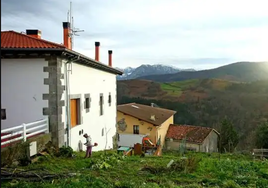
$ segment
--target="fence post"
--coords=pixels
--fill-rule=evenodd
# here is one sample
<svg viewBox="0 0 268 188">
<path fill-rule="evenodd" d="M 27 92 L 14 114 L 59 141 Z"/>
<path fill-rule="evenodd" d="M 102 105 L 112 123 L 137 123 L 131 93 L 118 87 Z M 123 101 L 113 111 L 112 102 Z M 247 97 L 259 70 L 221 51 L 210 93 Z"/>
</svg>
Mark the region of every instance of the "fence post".
<svg viewBox="0 0 268 188">
<path fill-rule="evenodd" d="M 26 124 L 25 123 L 21 124 L 23 125 L 23 139 L 25 143 L 27 139 L 26 134 Z"/>
<path fill-rule="evenodd" d="M 47 125 L 47 129 L 46 133 L 49 133 L 49 117 L 47 117 L 46 121 Z"/>
</svg>

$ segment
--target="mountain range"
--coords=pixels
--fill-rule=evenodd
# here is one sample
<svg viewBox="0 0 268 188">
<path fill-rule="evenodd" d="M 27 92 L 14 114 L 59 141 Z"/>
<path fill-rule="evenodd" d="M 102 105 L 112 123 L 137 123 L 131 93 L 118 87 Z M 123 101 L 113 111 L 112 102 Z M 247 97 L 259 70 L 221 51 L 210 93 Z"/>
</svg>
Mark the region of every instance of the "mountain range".
<svg viewBox="0 0 268 188">
<path fill-rule="evenodd" d="M 251 81 L 262 80 L 268 79 L 268 62 L 238 62 L 236 63 L 235 63 L 208 70 L 192 71 L 182 71 L 174 73 L 165 74 L 159 75 L 156 74 L 137 77 L 137 79 L 141 79 L 150 80 L 158 82 L 166 82 L 181 81 L 191 79 L 205 79 L 214 78 L 234 81 L 251 82 Z"/>
<path fill-rule="evenodd" d="M 135 79 L 139 77 L 154 75 L 160 75 L 177 73 L 179 72 L 186 71 L 191 72 L 196 70 L 192 69 L 181 69 L 171 66 L 162 65 L 160 64 L 150 65 L 146 64 L 148 65 L 142 65 L 136 68 L 128 67 L 123 69 L 121 68 L 116 68 L 124 72 L 124 74 L 120 76 L 117 76 L 117 80 L 124 80 Z"/>
</svg>

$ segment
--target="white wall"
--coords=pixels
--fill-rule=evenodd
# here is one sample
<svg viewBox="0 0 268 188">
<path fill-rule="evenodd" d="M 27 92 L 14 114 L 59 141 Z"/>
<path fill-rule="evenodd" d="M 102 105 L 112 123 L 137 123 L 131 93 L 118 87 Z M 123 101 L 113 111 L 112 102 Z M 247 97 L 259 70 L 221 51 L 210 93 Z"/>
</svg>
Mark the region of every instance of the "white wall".
<svg viewBox="0 0 268 188">
<path fill-rule="evenodd" d="M 101 150 L 105 149 L 106 137 L 101 135 L 102 129 L 106 127 L 109 132 L 107 137 L 108 141 L 106 149 L 112 148 L 113 146 L 112 138 L 116 132 L 116 75 L 110 73 L 95 69 L 85 66 L 79 64 L 73 63 L 72 68 L 72 74 L 70 74 L 70 94 L 73 95 L 77 94 L 81 94 L 81 102 L 83 105 L 85 100 L 84 95 L 89 93 L 91 98 L 90 111 L 86 113 L 86 110 L 84 109 L 84 105 L 81 106 L 82 110 L 82 124 L 75 127 L 71 128 L 71 146 L 76 152 L 78 149 L 78 144 L 80 139 L 85 144 L 85 139 L 83 135 L 79 135 L 79 131 L 83 130 L 84 133 L 88 133 L 91 137 L 93 142 L 97 142 L 98 146 L 93 148 L 93 151 Z M 100 108 L 99 101 L 100 93 L 103 93 L 104 99 L 104 114 L 100 117 Z M 111 94 L 111 105 L 110 107 L 108 101 L 109 91 Z"/>
<path fill-rule="evenodd" d="M 43 67 L 49 65 L 44 59 L 1 59 L 1 108 L 6 110 L 6 120 L 1 120 L 1 129 L 9 128 L 20 125 L 23 123 L 28 123 L 45 118 L 47 116 L 43 116 L 43 107 L 48 107 L 48 100 L 42 100 L 42 95 L 49 92 L 49 85 L 44 85 L 44 78 L 48 78 L 48 73 L 43 71 Z"/>
</svg>

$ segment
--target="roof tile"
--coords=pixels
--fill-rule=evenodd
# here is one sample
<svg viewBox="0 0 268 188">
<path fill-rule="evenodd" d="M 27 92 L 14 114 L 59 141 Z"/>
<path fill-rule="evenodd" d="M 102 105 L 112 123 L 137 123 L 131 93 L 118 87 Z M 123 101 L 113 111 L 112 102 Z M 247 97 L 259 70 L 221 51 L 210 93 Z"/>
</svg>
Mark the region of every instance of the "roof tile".
<svg viewBox="0 0 268 188">
<path fill-rule="evenodd" d="M 121 112 L 142 120 L 155 125 L 158 126 L 162 125 L 166 120 L 176 113 L 176 111 L 165 109 L 157 107 L 153 107 L 145 105 L 134 103 L 129 103 L 127 104 L 119 105 L 117 106 L 117 110 Z M 155 120 L 152 120 L 151 117 L 153 115 L 155 116 Z"/>
<path fill-rule="evenodd" d="M 2 31 L 1 34 L 1 48 L 29 48 L 33 49 L 46 48 L 50 48 L 48 49 L 55 48 L 65 48 L 65 46 L 60 44 L 59 44 L 44 40 L 45 39 L 40 39 L 24 34 L 13 31 Z"/>
<path fill-rule="evenodd" d="M 196 143 L 202 143 L 211 131 L 215 130 L 214 129 L 207 127 L 196 126 L 186 125 L 172 125 L 174 124 L 170 125 L 168 130 L 167 133 L 166 138 L 177 140 L 181 140 L 186 139 L 186 141 Z M 217 131 L 216 133 L 218 134 Z"/>
</svg>

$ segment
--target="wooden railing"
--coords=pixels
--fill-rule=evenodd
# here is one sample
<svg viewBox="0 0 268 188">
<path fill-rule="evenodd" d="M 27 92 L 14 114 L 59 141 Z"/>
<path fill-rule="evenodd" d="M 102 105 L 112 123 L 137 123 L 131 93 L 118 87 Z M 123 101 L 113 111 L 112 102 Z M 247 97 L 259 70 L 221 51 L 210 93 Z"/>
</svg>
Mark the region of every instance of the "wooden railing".
<svg viewBox="0 0 268 188">
<path fill-rule="evenodd" d="M 268 158 L 268 149 L 253 149 L 253 153 L 254 159 L 255 157 L 262 158 Z"/>
<path fill-rule="evenodd" d="M 28 138 L 39 135 L 45 133 L 49 133 L 49 123 L 48 118 L 26 124 L 24 123 L 21 125 L 14 127 L 1 130 L 1 148 L 5 147 L 13 143 L 16 143 L 20 141 L 21 140 L 26 141 L 27 139 Z"/>
</svg>

